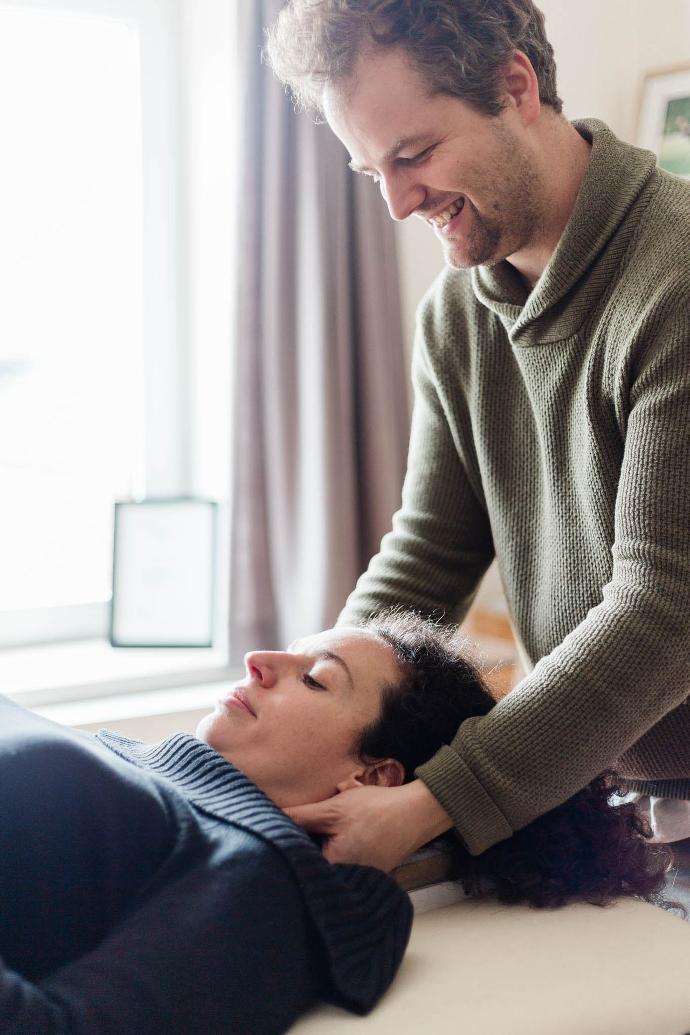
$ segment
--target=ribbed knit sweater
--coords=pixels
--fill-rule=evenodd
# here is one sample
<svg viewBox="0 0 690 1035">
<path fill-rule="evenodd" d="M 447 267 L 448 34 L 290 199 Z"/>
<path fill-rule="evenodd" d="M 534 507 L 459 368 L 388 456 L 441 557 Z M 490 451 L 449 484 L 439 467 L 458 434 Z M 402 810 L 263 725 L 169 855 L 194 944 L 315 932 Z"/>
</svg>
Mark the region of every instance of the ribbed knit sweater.
<svg viewBox="0 0 690 1035">
<path fill-rule="evenodd" d="M 620 141 L 601 121 L 590 119 L 573 123 L 592 148 L 587 172 L 568 224 L 542 276 L 529 294 L 510 263 L 442 272 L 421 303 L 413 360 L 415 399 L 408 466 L 400 512 L 339 618 L 339 624 L 356 622 L 382 607 L 400 605 L 460 623 L 489 564 L 495 555 L 527 675 L 487 716 L 465 720 L 453 741 L 416 771 L 448 812 L 469 851 L 476 855 L 570 797 L 612 763 L 632 782 L 631 787 L 661 796 L 690 797 L 690 408 L 690 183 L 658 169 L 654 155 Z"/>
<path fill-rule="evenodd" d="M 370 1009 L 389 985 L 402 958 L 411 927 L 411 902 L 391 877 L 371 867 L 328 864 L 317 845 L 248 778 L 207 745 L 184 733 L 150 746 L 103 730 L 97 738 L 53 724 L 0 696 L 0 1032 L 4 1035 L 187 1035 L 233 1032 L 244 1035 L 279 1035 L 314 1001 L 321 997 L 362 1014 Z"/>
</svg>

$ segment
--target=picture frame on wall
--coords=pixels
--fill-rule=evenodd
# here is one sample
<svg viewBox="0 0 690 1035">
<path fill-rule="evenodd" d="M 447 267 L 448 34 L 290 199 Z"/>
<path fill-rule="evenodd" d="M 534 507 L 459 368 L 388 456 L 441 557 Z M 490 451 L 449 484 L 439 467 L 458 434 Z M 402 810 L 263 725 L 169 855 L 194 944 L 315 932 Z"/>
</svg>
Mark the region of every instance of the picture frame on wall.
<svg viewBox="0 0 690 1035">
<path fill-rule="evenodd" d="M 215 501 L 191 497 L 171 497 L 116 502 L 114 512 L 113 587 L 110 620 L 110 642 L 113 647 L 212 647 L 216 590 L 217 520 L 218 505 Z"/>
<path fill-rule="evenodd" d="M 659 167 L 678 176 L 690 180 L 690 65 L 646 74 L 643 82 L 638 122 L 638 145 L 657 153 Z"/>
</svg>

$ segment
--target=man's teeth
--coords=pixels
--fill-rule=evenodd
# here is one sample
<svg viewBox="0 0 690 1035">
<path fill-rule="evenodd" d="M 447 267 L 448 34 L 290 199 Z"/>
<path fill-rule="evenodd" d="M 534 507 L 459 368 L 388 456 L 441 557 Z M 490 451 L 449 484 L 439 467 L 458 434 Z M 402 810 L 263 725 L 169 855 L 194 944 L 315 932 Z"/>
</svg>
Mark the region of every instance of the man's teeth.
<svg viewBox="0 0 690 1035">
<path fill-rule="evenodd" d="M 440 228 L 444 226 L 464 207 L 465 199 L 463 198 L 459 198 L 454 201 L 447 209 L 429 221 L 433 224 L 433 225 Z"/>
</svg>

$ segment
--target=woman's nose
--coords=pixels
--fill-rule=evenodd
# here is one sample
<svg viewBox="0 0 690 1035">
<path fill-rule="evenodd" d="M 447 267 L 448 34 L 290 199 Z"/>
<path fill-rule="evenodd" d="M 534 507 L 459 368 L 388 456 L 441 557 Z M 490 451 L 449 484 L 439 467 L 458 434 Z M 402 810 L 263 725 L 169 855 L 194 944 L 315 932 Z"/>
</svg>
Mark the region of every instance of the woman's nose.
<svg viewBox="0 0 690 1035">
<path fill-rule="evenodd" d="M 256 651 L 247 653 L 244 659 L 245 667 L 249 676 L 263 686 L 269 688 L 274 685 L 278 677 L 278 670 L 281 656 L 281 652 Z"/>
</svg>

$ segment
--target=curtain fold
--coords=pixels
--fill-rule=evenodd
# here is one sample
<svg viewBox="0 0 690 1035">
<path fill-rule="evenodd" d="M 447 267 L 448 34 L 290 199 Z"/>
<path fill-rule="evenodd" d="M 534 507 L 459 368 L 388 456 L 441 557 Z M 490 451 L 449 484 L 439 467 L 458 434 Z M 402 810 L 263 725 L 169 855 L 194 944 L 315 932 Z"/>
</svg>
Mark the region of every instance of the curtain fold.
<svg viewBox="0 0 690 1035">
<path fill-rule="evenodd" d="M 244 125 L 239 202 L 236 352 L 232 417 L 233 455 L 230 594 L 230 643 L 233 662 L 252 648 L 279 649 L 294 639 L 332 625 L 360 573 L 365 569 L 400 502 L 409 433 L 408 390 L 393 226 L 374 184 L 349 172 L 346 152 L 327 127 L 293 111 L 291 101 L 270 70 L 259 62 L 264 28 L 275 18 L 283 0 L 244 0 L 240 22 Z"/>
</svg>

